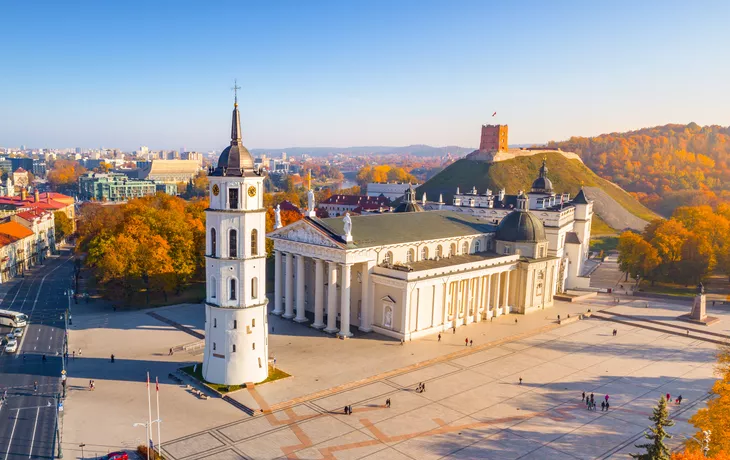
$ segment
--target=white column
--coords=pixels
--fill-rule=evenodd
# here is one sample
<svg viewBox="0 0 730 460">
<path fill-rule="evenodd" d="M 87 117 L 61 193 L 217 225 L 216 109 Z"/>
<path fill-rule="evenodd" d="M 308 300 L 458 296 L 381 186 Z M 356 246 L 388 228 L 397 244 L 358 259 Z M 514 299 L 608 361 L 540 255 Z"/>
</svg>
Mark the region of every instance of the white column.
<svg viewBox="0 0 730 460">
<path fill-rule="evenodd" d="M 452 327 L 456 326 L 458 322 L 458 317 L 461 299 L 461 292 L 460 294 L 461 286 L 461 281 L 455 281 L 454 295 L 452 297 L 452 301 L 453 309 L 452 307 L 453 314 L 452 323 Z"/>
<path fill-rule="evenodd" d="M 297 283 L 296 306 L 296 316 L 295 321 L 300 323 L 308 321 L 305 315 L 305 296 L 304 283 L 305 279 L 304 256 L 298 254 L 297 259 L 297 268 L 296 273 Z"/>
<path fill-rule="evenodd" d="M 369 273 L 375 262 L 369 261 L 363 264 L 361 282 L 362 280 L 361 307 L 361 317 L 359 331 L 368 332 L 372 331 L 373 309 L 373 300 L 371 297 L 371 288 L 369 278 Z"/>
<path fill-rule="evenodd" d="M 320 259 L 315 259 L 315 275 L 314 298 L 314 308 L 315 318 L 312 327 L 319 329 L 326 327 L 323 322 L 324 312 L 323 298 L 324 290 L 323 261 Z"/>
<path fill-rule="evenodd" d="M 485 318 L 490 319 L 493 313 L 490 308 L 491 300 L 491 279 L 492 277 L 491 274 L 486 276 L 486 283 L 485 306 L 485 311 L 486 313 Z"/>
<path fill-rule="evenodd" d="M 510 292 L 509 290 L 509 286 L 511 271 L 506 271 L 505 274 L 504 296 L 504 304 L 505 312 L 506 314 L 508 309 L 509 303 L 509 296 Z"/>
<path fill-rule="evenodd" d="M 342 267 L 341 294 L 341 302 L 340 335 L 342 337 L 350 337 L 353 335 L 350 331 L 350 304 L 351 264 L 343 264 Z"/>
<path fill-rule="evenodd" d="M 495 300 L 494 307 L 495 317 L 500 315 L 501 302 L 500 304 L 501 296 L 500 283 L 501 273 L 497 273 L 495 276 Z"/>
<path fill-rule="evenodd" d="M 293 257 L 291 253 L 286 253 L 285 259 L 286 263 L 285 268 L 285 312 L 283 316 L 285 318 L 290 319 L 294 317 L 293 296 L 294 298 L 293 287 Z"/>
<path fill-rule="evenodd" d="M 330 333 L 334 333 L 338 332 L 336 323 L 337 309 L 337 264 L 333 262 L 328 262 L 329 279 L 328 280 L 328 293 L 327 308 L 328 312 L 327 321 L 327 327 L 323 331 Z"/>
<path fill-rule="evenodd" d="M 273 314 L 280 315 L 284 313 L 282 302 L 282 296 L 281 287 L 282 279 L 281 272 L 282 274 L 281 265 L 281 252 L 275 249 L 275 268 L 274 291 L 274 307 Z"/>
<path fill-rule="evenodd" d="M 480 311 L 481 307 L 481 304 L 483 300 L 483 292 L 484 288 L 482 278 L 480 275 L 476 279 L 475 283 L 476 291 L 473 321 L 478 323 L 481 319 L 481 315 Z"/>
</svg>

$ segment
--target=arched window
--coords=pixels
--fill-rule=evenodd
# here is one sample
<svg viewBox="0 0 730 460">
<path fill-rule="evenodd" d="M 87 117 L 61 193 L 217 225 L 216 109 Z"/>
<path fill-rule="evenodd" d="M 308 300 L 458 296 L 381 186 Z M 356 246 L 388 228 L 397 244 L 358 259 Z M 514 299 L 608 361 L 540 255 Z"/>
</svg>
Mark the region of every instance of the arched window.
<svg viewBox="0 0 730 460">
<path fill-rule="evenodd" d="M 427 260 L 429 255 L 428 247 L 425 246 L 421 248 L 421 260 Z"/>
<path fill-rule="evenodd" d="M 462 246 L 462 254 L 469 254 L 469 244 L 468 242 L 464 242 Z"/>
<path fill-rule="evenodd" d="M 232 346 L 232 352 L 236 352 L 236 346 L 234 343 Z"/>
<path fill-rule="evenodd" d="M 393 256 L 392 252 L 389 251 L 385 254 L 383 262 L 387 264 L 392 264 L 393 260 Z"/>
<path fill-rule="evenodd" d="M 215 228 L 211 228 L 210 236 L 211 240 L 211 256 L 213 257 L 217 257 L 217 243 L 216 230 Z"/>
<path fill-rule="evenodd" d="M 233 258 L 237 257 L 237 230 L 233 229 L 232 228 L 229 232 L 229 257 Z"/>
<path fill-rule="evenodd" d="M 474 252 L 476 253 L 481 251 L 481 242 L 478 240 L 476 240 L 474 246 Z"/>
<path fill-rule="evenodd" d="M 251 255 L 253 256 L 258 255 L 258 234 L 257 229 L 253 229 L 251 232 Z"/>
<path fill-rule="evenodd" d="M 236 282 L 235 278 L 231 278 L 229 284 L 229 300 L 236 300 Z"/>
<path fill-rule="evenodd" d="M 407 254 L 407 263 L 411 263 L 414 262 L 415 255 L 415 251 L 412 249 L 408 249 Z"/>
<path fill-rule="evenodd" d="M 258 296 L 258 282 L 257 277 L 253 277 L 251 280 L 251 293 L 252 299 L 256 299 Z"/>
<path fill-rule="evenodd" d="M 443 257 L 443 249 L 441 245 L 438 245 L 436 249 L 436 257 L 441 258 Z"/>
<path fill-rule="evenodd" d="M 457 247 L 455 243 L 451 243 L 450 248 L 449 257 L 455 256 L 456 255 Z"/>
<path fill-rule="evenodd" d="M 215 277 L 211 277 L 210 282 L 210 286 L 211 298 L 215 299 L 217 296 L 217 282 Z"/>
</svg>

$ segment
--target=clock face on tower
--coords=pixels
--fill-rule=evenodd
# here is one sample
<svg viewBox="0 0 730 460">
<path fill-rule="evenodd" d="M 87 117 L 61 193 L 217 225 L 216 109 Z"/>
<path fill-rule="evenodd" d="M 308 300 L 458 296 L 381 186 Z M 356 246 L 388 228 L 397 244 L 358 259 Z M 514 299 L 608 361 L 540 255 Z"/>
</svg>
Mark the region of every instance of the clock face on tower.
<svg viewBox="0 0 730 460">
<path fill-rule="evenodd" d="M 250 197 L 254 197 L 256 194 L 256 189 L 254 186 L 250 186 L 248 189 L 248 194 Z"/>
<path fill-rule="evenodd" d="M 219 186 L 216 184 L 214 184 L 212 190 L 214 196 L 218 196 L 220 191 Z"/>
</svg>

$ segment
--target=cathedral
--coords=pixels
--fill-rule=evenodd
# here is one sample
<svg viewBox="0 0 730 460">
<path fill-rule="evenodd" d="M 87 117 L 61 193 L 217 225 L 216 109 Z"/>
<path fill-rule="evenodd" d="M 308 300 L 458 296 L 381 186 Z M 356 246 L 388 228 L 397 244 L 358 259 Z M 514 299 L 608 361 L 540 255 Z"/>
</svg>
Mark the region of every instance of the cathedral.
<svg viewBox="0 0 730 460">
<path fill-rule="evenodd" d="M 566 194 L 556 194 L 548 177 L 547 167 L 544 163 L 528 194 L 521 191 L 515 195 L 470 192 L 463 195 L 457 191 L 453 204 L 417 202 L 413 189 L 407 190 L 404 202 L 391 213 L 320 219 L 309 213 L 301 220 L 284 227 L 279 226 L 268 235 L 274 242 L 275 279 L 273 313 L 343 337 L 352 337 L 353 328 L 363 332 L 375 332 L 399 339 L 408 340 L 510 313 L 525 314 L 553 306 L 553 295 L 570 288 L 588 287 L 588 279 L 583 272 L 590 236 L 592 204 L 582 191 L 572 199 Z M 309 210 L 315 208 L 310 196 Z"/>
</svg>

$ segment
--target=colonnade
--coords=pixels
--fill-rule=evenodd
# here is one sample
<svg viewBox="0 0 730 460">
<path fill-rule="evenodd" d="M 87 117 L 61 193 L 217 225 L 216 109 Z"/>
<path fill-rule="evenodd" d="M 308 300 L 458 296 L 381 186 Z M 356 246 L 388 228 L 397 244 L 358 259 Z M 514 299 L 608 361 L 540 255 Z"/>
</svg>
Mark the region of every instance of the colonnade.
<svg viewBox="0 0 730 460">
<path fill-rule="evenodd" d="M 507 308 L 510 304 L 510 281 L 512 270 L 504 271 L 451 282 L 445 291 L 445 295 L 450 295 L 448 311 L 445 316 L 444 326 L 455 326 L 467 324 L 498 316 L 509 312 Z"/>
<path fill-rule="evenodd" d="M 344 337 L 350 337 L 351 299 L 352 264 L 331 261 L 313 258 L 315 264 L 314 297 L 314 321 L 311 326 L 329 333 L 337 333 Z M 305 313 L 305 256 L 275 250 L 274 308 L 273 313 L 298 322 L 308 322 Z M 371 267 L 369 263 L 364 263 L 362 273 L 361 315 L 359 329 L 366 332 L 371 330 L 371 311 L 369 271 Z M 324 294 L 325 290 L 325 262 L 327 266 L 327 312 L 326 325 L 324 316 L 325 302 Z M 338 330 L 337 323 L 338 309 L 340 313 L 340 324 Z M 338 282 L 340 288 L 338 305 Z"/>
</svg>

